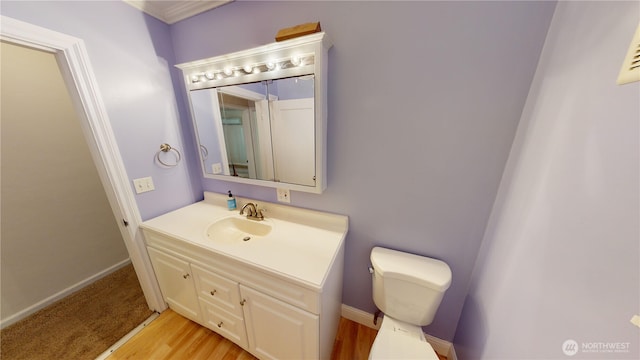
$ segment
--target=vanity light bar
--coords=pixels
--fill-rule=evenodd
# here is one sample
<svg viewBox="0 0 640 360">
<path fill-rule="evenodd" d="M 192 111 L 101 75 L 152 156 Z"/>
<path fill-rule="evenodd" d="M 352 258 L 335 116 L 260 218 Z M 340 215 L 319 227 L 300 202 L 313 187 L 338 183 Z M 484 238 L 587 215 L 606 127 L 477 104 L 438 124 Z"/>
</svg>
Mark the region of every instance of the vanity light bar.
<svg viewBox="0 0 640 360">
<path fill-rule="evenodd" d="M 195 83 L 216 80 L 220 80 L 226 78 L 243 76 L 261 73 L 262 72 L 274 71 L 301 66 L 314 65 L 314 54 L 306 54 L 304 55 L 295 55 L 288 58 L 249 65 L 229 67 L 221 70 L 215 70 L 192 74 L 190 77 L 191 82 Z"/>
</svg>

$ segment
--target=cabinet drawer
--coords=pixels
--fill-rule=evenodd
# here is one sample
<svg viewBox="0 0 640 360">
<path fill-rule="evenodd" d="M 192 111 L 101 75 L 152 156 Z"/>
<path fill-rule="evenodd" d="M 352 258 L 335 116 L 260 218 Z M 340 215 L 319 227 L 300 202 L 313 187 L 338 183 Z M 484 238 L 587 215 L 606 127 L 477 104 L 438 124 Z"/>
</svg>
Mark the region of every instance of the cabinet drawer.
<svg viewBox="0 0 640 360">
<path fill-rule="evenodd" d="M 191 264 L 191 268 L 193 273 L 198 297 L 211 303 L 237 316 L 242 316 L 242 308 L 240 304 L 240 296 L 238 283 L 204 269 L 195 264 Z"/>
<path fill-rule="evenodd" d="M 215 332 L 228 339 L 245 349 L 248 349 L 248 343 L 244 320 L 240 317 L 234 315 L 213 304 L 201 299 L 201 305 L 205 322 L 204 325 Z"/>
</svg>

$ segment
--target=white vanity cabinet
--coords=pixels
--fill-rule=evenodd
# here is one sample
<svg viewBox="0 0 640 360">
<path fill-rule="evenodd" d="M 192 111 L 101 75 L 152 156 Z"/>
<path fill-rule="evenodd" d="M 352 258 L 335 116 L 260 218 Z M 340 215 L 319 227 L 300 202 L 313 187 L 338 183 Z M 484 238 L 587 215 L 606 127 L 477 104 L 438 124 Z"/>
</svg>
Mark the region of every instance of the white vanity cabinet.
<svg viewBox="0 0 640 360">
<path fill-rule="evenodd" d="M 261 237 L 257 235 L 245 242 L 242 237 L 238 241 L 210 238 L 207 228 L 237 217 L 249 221 L 226 208 L 226 195 L 205 193 L 205 200 L 145 222 L 142 227 L 146 244 L 165 302 L 176 312 L 212 330 L 237 344 L 260 359 L 330 359 L 340 319 L 342 299 L 342 283 L 344 263 L 344 240 L 348 227 L 348 217 L 263 202 L 260 206 L 268 209 L 269 218 L 261 223 L 271 227 L 269 234 Z M 237 198 L 240 206 L 249 200 Z"/>
<path fill-rule="evenodd" d="M 329 358 L 339 318 L 338 301 L 326 301 L 324 314 L 320 314 L 322 306 L 322 294 L 259 272 L 232 261 L 227 262 L 223 259 L 206 260 L 207 254 L 200 251 L 197 257 L 187 245 L 182 253 L 180 241 L 145 229 L 150 258 L 165 300 L 174 311 L 212 330 L 242 347 L 260 359 L 324 359 Z"/>
</svg>

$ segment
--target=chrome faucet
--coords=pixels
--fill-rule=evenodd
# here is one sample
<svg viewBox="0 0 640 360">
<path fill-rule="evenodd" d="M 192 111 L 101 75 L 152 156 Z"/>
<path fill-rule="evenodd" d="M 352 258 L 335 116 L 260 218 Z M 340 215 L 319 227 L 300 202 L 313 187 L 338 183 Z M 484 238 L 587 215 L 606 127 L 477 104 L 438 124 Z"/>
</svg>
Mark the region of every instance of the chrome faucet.
<svg viewBox="0 0 640 360">
<path fill-rule="evenodd" d="M 245 209 L 249 208 L 247 211 L 247 216 L 246 214 L 247 219 L 255 220 L 260 221 L 260 220 L 264 220 L 264 216 L 263 213 L 264 209 L 259 209 L 257 205 L 253 203 L 249 202 L 242 207 L 239 214 L 244 216 Z"/>
</svg>

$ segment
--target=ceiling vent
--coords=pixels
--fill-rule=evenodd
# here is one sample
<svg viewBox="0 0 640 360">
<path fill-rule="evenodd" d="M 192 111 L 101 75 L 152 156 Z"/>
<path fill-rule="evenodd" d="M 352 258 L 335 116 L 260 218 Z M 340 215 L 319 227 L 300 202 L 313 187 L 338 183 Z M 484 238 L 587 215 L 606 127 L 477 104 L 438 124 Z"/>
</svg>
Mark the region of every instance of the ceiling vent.
<svg viewBox="0 0 640 360">
<path fill-rule="evenodd" d="M 616 83 L 620 85 L 637 81 L 640 81 L 640 24 L 637 28 L 624 61 Z"/>
</svg>

